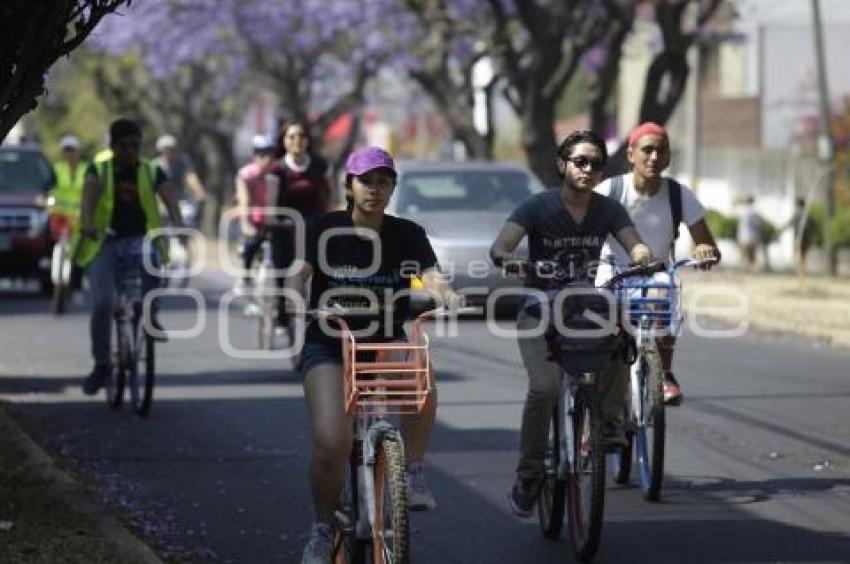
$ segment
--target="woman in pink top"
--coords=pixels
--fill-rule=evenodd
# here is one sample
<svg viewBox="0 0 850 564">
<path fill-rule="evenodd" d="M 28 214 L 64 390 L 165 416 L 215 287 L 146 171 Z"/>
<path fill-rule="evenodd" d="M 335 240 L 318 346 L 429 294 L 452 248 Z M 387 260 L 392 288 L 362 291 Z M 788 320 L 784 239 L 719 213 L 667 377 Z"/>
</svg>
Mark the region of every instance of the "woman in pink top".
<svg viewBox="0 0 850 564">
<path fill-rule="evenodd" d="M 236 177 L 236 194 L 241 230 L 243 236 L 242 255 L 244 271 L 244 278 L 238 282 L 233 292 L 239 295 L 244 293 L 251 280 L 249 273 L 254 259 L 267 235 L 266 216 L 262 208 L 275 204 L 269 202 L 276 197 L 267 182 L 267 176 L 271 171 L 274 164 L 274 148 L 272 140 L 268 137 L 257 135 L 253 141 L 253 149 L 254 153 L 252 161 L 239 170 Z"/>
</svg>

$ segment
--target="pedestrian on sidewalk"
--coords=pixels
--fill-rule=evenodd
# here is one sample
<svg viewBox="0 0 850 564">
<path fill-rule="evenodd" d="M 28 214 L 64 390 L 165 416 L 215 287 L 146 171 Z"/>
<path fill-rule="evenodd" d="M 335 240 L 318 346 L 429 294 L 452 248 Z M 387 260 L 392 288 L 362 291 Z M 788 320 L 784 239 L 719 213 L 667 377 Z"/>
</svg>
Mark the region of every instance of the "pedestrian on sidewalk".
<svg viewBox="0 0 850 564">
<path fill-rule="evenodd" d="M 754 272 L 756 268 L 756 251 L 762 240 L 762 220 L 761 216 L 755 208 L 753 196 L 746 196 L 742 202 L 742 207 L 738 212 L 736 236 L 737 243 L 743 259 L 745 268 L 749 272 Z"/>
</svg>

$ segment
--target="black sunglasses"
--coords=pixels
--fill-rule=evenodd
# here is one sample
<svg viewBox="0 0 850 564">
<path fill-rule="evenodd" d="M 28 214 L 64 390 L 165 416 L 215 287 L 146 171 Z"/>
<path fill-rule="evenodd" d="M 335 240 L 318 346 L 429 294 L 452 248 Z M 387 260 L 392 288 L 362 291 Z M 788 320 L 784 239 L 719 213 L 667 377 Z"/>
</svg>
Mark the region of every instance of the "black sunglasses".
<svg viewBox="0 0 850 564">
<path fill-rule="evenodd" d="M 583 170 L 589 166 L 592 171 L 600 171 L 604 166 L 604 161 L 590 158 L 585 156 L 577 156 L 575 157 L 567 157 L 565 160 L 572 162 L 576 167 Z"/>
</svg>

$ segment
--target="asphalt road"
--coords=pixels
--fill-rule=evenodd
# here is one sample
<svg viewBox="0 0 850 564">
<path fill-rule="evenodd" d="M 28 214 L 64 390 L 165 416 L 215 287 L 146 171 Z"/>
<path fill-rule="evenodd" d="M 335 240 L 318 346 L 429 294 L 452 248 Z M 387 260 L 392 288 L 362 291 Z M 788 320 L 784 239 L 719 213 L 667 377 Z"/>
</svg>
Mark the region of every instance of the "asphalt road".
<svg viewBox="0 0 850 564">
<path fill-rule="evenodd" d="M 78 390 L 82 375 L 89 371 L 87 314 L 81 305 L 59 319 L 49 314 L 47 301 L 23 292 L 0 289 L 0 396 L 14 402 L 14 412 L 43 443 L 164 555 L 181 561 L 260 562 L 298 562 L 311 516 L 307 478 L 308 426 L 299 377 L 285 360 L 236 359 L 222 351 L 222 339 L 243 350 L 251 350 L 255 326 L 236 307 L 220 318 L 218 300 L 223 280 L 207 278 L 197 283 L 205 298 L 206 323 L 200 336 L 161 345 L 154 409 L 148 419 L 138 419 L 128 409 L 109 411 L 102 397 L 89 400 Z M 749 334 L 737 339 L 705 339 L 686 334 L 675 364 L 686 392 L 685 404 L 669 411 L 668 463 L 663 501 L 654 505 L 643 502 L 635 487 L 608 487 L 600 563 L 662 562 L 850 562 L 850 354 L 790 340 Z M 439 502 L 436 512 L 412 515 L 414 561 L 421 563 L 571 563 L 569 541 L 546 542 L 539 533 L 536 520 L 518 520 L 510 514 L 506 499 L 516 459 L 519 417 L 526 383 L 514 340 L 492 336 L 482 321 L 464 321 L 458 337 L 438 338 L 434 350 L 440 390 L 438 421 L 428 461 L 430 483 Z M 188 329 L 198 315 L 188 299 L 172 299 L 161 318 L 168 329 Z"/>
</svg>

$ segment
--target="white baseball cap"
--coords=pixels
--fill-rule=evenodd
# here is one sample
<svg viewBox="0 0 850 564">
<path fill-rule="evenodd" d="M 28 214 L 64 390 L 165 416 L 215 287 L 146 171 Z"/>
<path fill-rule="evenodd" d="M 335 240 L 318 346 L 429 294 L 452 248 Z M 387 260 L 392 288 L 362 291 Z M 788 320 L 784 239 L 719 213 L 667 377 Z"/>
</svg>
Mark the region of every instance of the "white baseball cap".
<svg viewBox="0 0 850 564">
<path fill-rule="evenodd" d="M 252 148 L 256 151 L 268 151 L 274 149 L 274 142 L 271 136 L 257 134 L 252 139 Z"/>
<path fill-rule="evenodd" d="M 80 149 L 80 141 L 76 136 L 72 135 L 67 135 L 62 137 L 60 141 L 60 147 L 63 149 L 69 148 L 72 149 Z"/>
<path fill-rule="evenodd" d="M 175 137 L 166 133 L 158 138 L 155 145 L 157 152 L 161 152 L 168 148 L 175 148 L 177 145 L 177 141 Z"/>
</svg>

